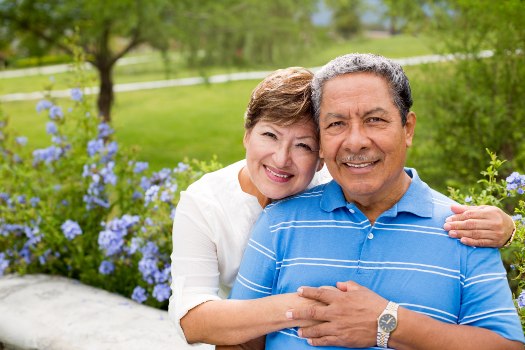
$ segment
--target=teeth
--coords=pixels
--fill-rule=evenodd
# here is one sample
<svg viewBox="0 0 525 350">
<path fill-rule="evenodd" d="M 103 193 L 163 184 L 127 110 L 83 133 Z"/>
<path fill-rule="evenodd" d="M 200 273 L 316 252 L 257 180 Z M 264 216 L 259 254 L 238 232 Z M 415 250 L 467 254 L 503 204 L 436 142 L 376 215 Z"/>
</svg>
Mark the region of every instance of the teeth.
<svg viewBox="0 0 525 350">
<path fill-rule="evenodd" d="M 277 177 L 284 178 L 288 178 L 292 176 L 290 175 L 278 174 L 273 171 L 267 167 L 266 168 L 267 170 L 275 176 Z"/>
<path fill-rule="evenodd" d="M 347 166 L 357 168 L 363 168 L 371 165 L 373 164 L 372 162 L 370 163 L 355 164 L 349 163 L 345 163 Z"/>
</svg>

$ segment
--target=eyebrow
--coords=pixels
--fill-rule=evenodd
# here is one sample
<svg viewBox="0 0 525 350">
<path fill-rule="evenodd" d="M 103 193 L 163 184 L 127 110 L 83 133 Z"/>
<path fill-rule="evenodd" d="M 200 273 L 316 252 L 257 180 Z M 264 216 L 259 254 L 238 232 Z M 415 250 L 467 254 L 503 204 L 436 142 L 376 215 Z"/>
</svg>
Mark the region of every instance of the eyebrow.
<svg viewBox="0 0 525 350">
<path fill-rule="evenodd" d="M 376 108 L 366 111 L 365 113 L 360 116 L 362 118 L 378 112 L 379 112 L 382 114 L 388 113 L 387 112 L 387 111 L 381 107 L 376 107 Z M 345 115 L 344 115 L 340 113 L 329 112 L 326 114 L 326 118 L 346 118 Z"/>
<path fill-rule="evenodd" d="M 296 139 L 301 140 L 307 139 L 311 139 L 316 140 L 316 138 L 315 136 L 305 135 L 303 136 L 296 137 Z M 280 136 L 282 135 L 282 133 L 276 129 L 271 125 L 267 125 L 267 127 L 271 129 L 274 132 Z"/>
</svg>

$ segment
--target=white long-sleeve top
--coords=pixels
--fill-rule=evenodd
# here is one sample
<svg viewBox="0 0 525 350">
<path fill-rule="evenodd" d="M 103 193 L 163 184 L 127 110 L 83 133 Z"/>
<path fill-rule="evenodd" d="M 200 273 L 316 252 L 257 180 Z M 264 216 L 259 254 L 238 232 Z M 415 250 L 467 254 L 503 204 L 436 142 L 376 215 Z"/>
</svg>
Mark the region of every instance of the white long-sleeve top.
<svg viewBox="0 0 525 350">
<path fill-rule="evenodd" d="M 217 300 L 227 297 L 235 280 L 252 227 L 262 210 L 257 198 L 242 191 L 238 178 L 240 170 L 245 166 L 246 162 L 242 160 L 217 171 L 205 175 L 182 192 L 176 211 L 173 228 L 173 251 L 171 256 L 172 292 L 169 304 L 169 315 L 176 325 L 181 341 L 176 348 L 181 349 L 214 349 L 214 346 L 202 344 L 187 345 L 179 320 L 191 309 L 206 301 Z M 317 173 L 309 187 L 332 180 L 327 170 L 325 168 Z"/>
</svg>

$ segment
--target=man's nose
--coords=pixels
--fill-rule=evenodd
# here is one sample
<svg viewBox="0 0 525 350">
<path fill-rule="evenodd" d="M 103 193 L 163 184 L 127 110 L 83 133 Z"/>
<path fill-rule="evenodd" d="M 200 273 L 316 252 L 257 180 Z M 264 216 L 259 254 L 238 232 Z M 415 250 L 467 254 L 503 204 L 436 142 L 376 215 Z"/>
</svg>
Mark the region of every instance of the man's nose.
<svg viewBox="0 0 525 350">
<path fill-rule="evenodd" d="M 347 150 L 353 153 L 357 153 L 364 149 L 369 147 L 371 142 L 369 137 L 364 126 L 360 124 L 356 124 L 349 126 L 345 137 L 344 146 Z"/>
</svg>

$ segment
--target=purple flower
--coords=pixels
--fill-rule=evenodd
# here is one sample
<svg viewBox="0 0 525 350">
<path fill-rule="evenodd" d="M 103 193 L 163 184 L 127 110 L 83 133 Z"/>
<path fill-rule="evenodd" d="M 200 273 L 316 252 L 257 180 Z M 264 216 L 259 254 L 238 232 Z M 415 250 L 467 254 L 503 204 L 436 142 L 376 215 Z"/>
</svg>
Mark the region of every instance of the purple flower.
<svg viewBox="0 0 525 350">
<path fill-rule="evenodd" d="M 45 265 L 47 261 L 48 256 L 52 253 L 51 249 L 47 249 L 42 255 L 38 257 L 39 261 L 39 262 L 41 265 Z"/>
<path fill-rule="evenodd" d="M 55 123 L 50 121 L 46 125 L 46 132 L 49 134 L 53 135 L 57 134 L 58 130 L 58 129 Z"/>
<path fill-rule="evenodd" d="M 150 165 L 146 162 L 136 162 L 134 166 L 133 172 L 136 173 L 140 173 L 146 170 L 149 166 Z"/>
<path fill-rule="evenodd" d="M 127 250 L 127 252 L 129 255 L 133 255 L 139 249 L 142 244 L 142 238 L 138 237 L 133 237 L 131 240 L 129 247 Z"/>
<path fill-rule="evenodd" d="M 125 230 L 119 230 L 115 231 L 110 229 L 105 230 L 100 232 L 98 240 L 99 248 L 105 251 L 107 257 L 112 256 L 120 252 L 121 252 L 122 248 L 124 244 L 124 238 L 127 233 Z"/>
<path fill-rule="evenodd" d="M 102 275 L 107 275 L 111 274 L 114 270 L 115 268 L 113 262 L 107 260 L 103 260 L 105 261 L 102 261 L 99 267 L 99 273 L 104 274 Z"/>
<path fill-rule="evenodd" d="M 41 162 L 45 162 L 46 164 L 50 164 L 50 163 L 59 159 L 64 153 L 63 149 L 54 145 L 47 148 L 42 149 L 38 149 L 34 151 L 33 152 L 33 157 L 34 159 L 33 162 L 35 166 Z"/>
<path fill-rule="evenodd" d="M 74 221 L 67 219 L 61 226 L 61 228 L 65 237 L 69 240 L 73 239 L 77 236 L 82 234 L 82 231 L 78 223 Z"/>
<path fill-rule="evenodd" d="M 26 196 L 24 195 L 19 195 L 17 198 L 18 203 L 23 204 L 27 203 L 26 202 Z"/>
<path fill-rule="evenodd" d="M 138 286 L 134 288 L 131 298 L 137 302 L 141 304 L 145 301 L 147 300 L 147 294 L 145 289 L 140 286 Z"/>
<path fill-rule="evenodd" d="M 83 96 L 83 92 L 78 88 L 74 88 L 70 90 L 71 99 L 74 101 L 78 102 L 82 101 Z"/>
<path fill-rule="evenodd" d="M 157 185 L 153 185 L 146 191 L 145 196 L 145 206 L 146 206 L 153 201 L 157 199 L 159 190 L 161 188 Z"/>
<path fill-rule="evenodd" d="M 155 298 L 160 302 L 162 302 L 170 298 L 171 290 L 168 284 L 162 283 L 163 284 L 159 284 L 155 285 L 152 295 Z"/>
<path fill-rule="evenodd" d="M 464 200 L 466 204 L 467 203 L 468 203 L 472 202 L 472 196 L 466 196 Z"/>
<path fill-rule="evenodd" d="M 160 200 L 163 202 L 169 203 L 171 202 L 173 198 L 173 194 L 169 191 L 165 190 L 164 192 L 163 190 L 160 196 Z"/>
<path fill-rule="evenodd" d="M 143 280 L 151 284 L 154 282 L 153 275 L 158 271 L 158 267 L 157 266 L 158 260 L 156 257 L 152 256 L 143 256 L 143 258 L 139 261 L 138 268 L 140 272 L 142 275 Z"/>
<path fill-rule="evenodd" d="M 63 112 L 61 107 L 59 106 L 53 105 L 49 110 L 49 115 L 50 119 L 54 120 L 58 119 L 62 119 L 64 117 Z"/>
<path fill-rule="evenodd" d="M 27 143 L 27 139 L 28 141 L 27 137 L 21 136 L 20 137 L 16 137 L 15 140 L 16 143 L 22 146 L 25 146 Z"/>
<path fill-rule="evenodd" d="M 109 125 L 109 124 L 103 122 L 98 125 L 98 139 L 104 139 L 110 136 L 114 131 Z"/>
<path fill-rule="evenodd" d="M 92 140 L 88 142 L 87 149 L 89 156 L 93 157 L 96 154 L 101 152 L 104 148 L 104 141 L 100 139 L 96 139 L 98 140 Z"/>
<path fill-rule="evenodd" d="M 32 197 L 30 200 L 30 203 L 32 207 L 36 207 L 40 201 L 40 198 L 36 197 Z"/>
<path fill-rule="evenodd" d="M 51 108 L 53 105 L 53 103 L 49 101 L 44 99 L 39 101 L 36 106 L 36 111 L 39 113 L 43 111 L 43 110 L 47 110 Z"/>
<path fill-rule="evenodd" d="M 159 253 L 159 249 L 157 245 L 153 242 L 152 241 L 148 241 L 141 249 L 141 253 L 142 253 L 144 257 L 154 257 L 158 255 Z"/>
<path fill-rule="evenodd" d="M 517 190 L 517 189 L 525 187 L 525 175 L 521 175 L 517 172 L 514 172 L 506 178 L 507 186 L 507 190 Z"/>
<path fill-rule="evenodd" d="M 171 280 L 171 267 L 172 266 L 168 265 L 162 270 L 159 270 L 154 273 L 154 279 L 156 283 L 163 283 Z"/>
<path fill-rule="evenodd" d="M 524 307 L 525 307 L 525 290 L 523 290 L 517 299 L 517 302 L 520 309 Z"/>
<path fill-rule="evenodd" d="M 172 170 L 176 173 L 181 172 L 183 172 L 189 169 L 189 165 L 185 163 L 181 162 L 179 162 L 177 167 Z"/>
<path fill-rule="evenodd" d="M 1 252 L 0 255 L 0 277 L 4 275 L 4 271 L 9 267 L 9 260 L 6 259 L 6 257 L 5 253 Z"/>
<path fill-rule="evenodd" d="M 100 171 L 100 175 L 101 175 L 103 179 L 105 184 L 110 184 L 115 185 L 117 180 L 117 178 L 113 171 L 114 166 L 114 162 L 109 162 L 106 167 L 102 168 Z"/>
</svg>

